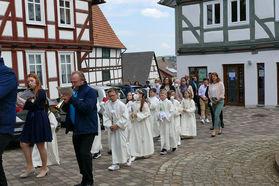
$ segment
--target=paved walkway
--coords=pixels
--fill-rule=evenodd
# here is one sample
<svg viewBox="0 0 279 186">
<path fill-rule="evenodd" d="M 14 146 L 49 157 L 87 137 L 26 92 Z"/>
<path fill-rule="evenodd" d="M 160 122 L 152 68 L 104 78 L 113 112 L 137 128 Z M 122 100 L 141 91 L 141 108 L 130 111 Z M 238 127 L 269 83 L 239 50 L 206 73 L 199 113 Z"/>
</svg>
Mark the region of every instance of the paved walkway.
<svg viewBox="0 0 279 186">
<path fill-rule="evenodd" d="M 137 160 L 129 167 L 124 166 L 118 171 L 111 172 L 106 169 L 111 163 L 111 157 L 106 153 L 107 149 L 107 142 L 105 133 L 103 130 L 103 141 L 104 145 L 101 158 L 94 161 L 94 176 L 96 185 L 168 185 L 258 185 L 279 185 L 279 176 L 275 170 L 274 165 L 274 153 L 279 150 L 279 109 L 271 109 L 257 108 L 249 109 L 241 107 L 224 107 L 224 116 L 225 128 L 223 134 L 214 138 L 210 137 L 209 125 L 202 125 L 197 119 L 198 133 L 198 138 L 183 140 L 182 144 L 176 152 L 168 154 L 164 156 L 159 155 L 160 142 L 155 141 L 155 153 L 150 158 Z M 61 166 L 49 166 L 50 173 L 47 177 L 40 179 L 33 177 L 22 179 L 19 178 L 20 173 L 25 169 L 25 163 L 22 152 L 19 148 L 9 149 L 4 155 L 4 165 L 9 184 L 17 186 L 22 185 L 73 185 L 80 182 L 81 177 L 79 173 L 71 140 L 71 135 L 65 135 L 62 128 L 58 133 L 59 150 L 61 161 Z"/>
</svg>

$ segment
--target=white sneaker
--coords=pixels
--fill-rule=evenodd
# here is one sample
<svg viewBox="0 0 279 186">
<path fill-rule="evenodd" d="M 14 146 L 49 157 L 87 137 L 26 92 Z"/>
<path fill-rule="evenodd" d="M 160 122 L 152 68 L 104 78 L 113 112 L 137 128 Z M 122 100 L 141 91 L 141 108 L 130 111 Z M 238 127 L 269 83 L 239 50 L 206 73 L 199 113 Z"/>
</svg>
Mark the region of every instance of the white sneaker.
<svg viewBox="0 0 279 186">
<path fill-rule="evenodd" d="M 130 157 L 127 161 L 126 165 L 129 166 L 131 166 L 132 160 L 131 162 L 131 158 Z"/>
<path fill-rule="evenodd" d="M 107 168 L 112 171 L 119 170 L 120 168 L 121 167 L 117 164 L 113 164 L 109 167 Z"/>
<path fill-rule="evenodd" d="M 202 118 L 201 121 L 201 123 L 205 124 L 205 122 Z"/>
<path fill-rule="evenodd" d="M 208 123 L 210 122 L 209 119 L 206 119 L 205 122 Z"/>
<path fill-rule="evenodd" d="M 131 163 L 132 162 L 136 160 L 136 157 L 134 156 L 130 158 Z"/>
</svg>

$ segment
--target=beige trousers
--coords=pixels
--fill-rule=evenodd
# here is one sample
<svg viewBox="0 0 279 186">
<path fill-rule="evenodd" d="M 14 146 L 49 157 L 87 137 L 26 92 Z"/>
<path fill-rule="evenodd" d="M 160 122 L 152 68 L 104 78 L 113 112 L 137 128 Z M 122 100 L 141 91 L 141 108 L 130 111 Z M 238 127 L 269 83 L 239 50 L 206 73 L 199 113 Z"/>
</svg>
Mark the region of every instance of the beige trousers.
<svg viewBox="0 0 279 186">
<path fill-rule="evenodd" d="M 201 98 L 200 99 L 200 103 L 201 111 L 201 115 L 202 119 L 206 120 L 204 119 L 209 118 L 210 108 L 209 110 L 208 101 L 207 99 L 206 101 Z"/>
</svg>

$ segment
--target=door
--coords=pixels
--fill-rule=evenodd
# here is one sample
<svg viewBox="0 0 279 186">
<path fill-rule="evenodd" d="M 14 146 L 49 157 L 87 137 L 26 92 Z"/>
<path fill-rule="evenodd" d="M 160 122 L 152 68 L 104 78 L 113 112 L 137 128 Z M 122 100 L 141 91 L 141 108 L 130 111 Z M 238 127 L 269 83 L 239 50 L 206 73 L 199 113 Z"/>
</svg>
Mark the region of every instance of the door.
<svg viewBox="0 0 279 186">
<path fill-rule="evenodd" d="M 244 65 L 242 64 L 235 64 L 233 65 L 223 65 L 224 75 L 225 95 L 225 104 L 227 105 L 244 106 L 245 102 L 244 91 Z"/>
<path fill-rule="evenodd" d="M 264 63 L 258 63 L 257 66 L 258 82 L 258 104 L 260 105 L 264 105 L 265 103 L 265 82 L 264 84 L 265 78 Z"/>
</svg>

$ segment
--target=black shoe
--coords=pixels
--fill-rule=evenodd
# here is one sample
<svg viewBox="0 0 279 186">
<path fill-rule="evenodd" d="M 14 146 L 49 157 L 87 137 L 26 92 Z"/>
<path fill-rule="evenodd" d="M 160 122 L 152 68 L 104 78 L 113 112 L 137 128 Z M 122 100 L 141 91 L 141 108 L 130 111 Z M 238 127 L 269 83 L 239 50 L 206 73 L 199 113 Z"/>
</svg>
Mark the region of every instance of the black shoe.
<svg viewBox="0 0 279 186">
<path fill-rule="evenodd" d="M 215 137 L 217 135 L 211 135 L 211 137 Z"/>
<path fill-rule="evenodd" d="M 94 154 L 92 157 L 94 159 L 99 159 L 97 158 L 101 157 L 101 155 L 100 150 L 99 152 Z"/>
<path fill-rule="evenodd" d="M 176 148 L 172 148 L 172 152 L 175 152 L 176 150 Z"/>
<path fill-rule="evenodd" d="M 77 185 L 73 185 L 76 186 L 82 186 L 82 184 L 75 184 Z"/>
<path fill-rule="evenodd" d="M 215 127 L 211 127 L 210 130 L 213 130 L 214 128 Z"/>
<path fill-rule="evenodd" d="M 110 156 L 112 153 L 111 149 L 110 151 L 107 152 Z"/>
<path fill-rule="evenodd" d="M 224 128 L 224 123 L 221 123 L 221 127 Z"/>
<path fill-rule="evenodd" d="M 162 152 L 161 150 L 160 155 L 166 155 L 167 154 L 167 150 L 166 149 L 162 149 Z"/>
</svg>

